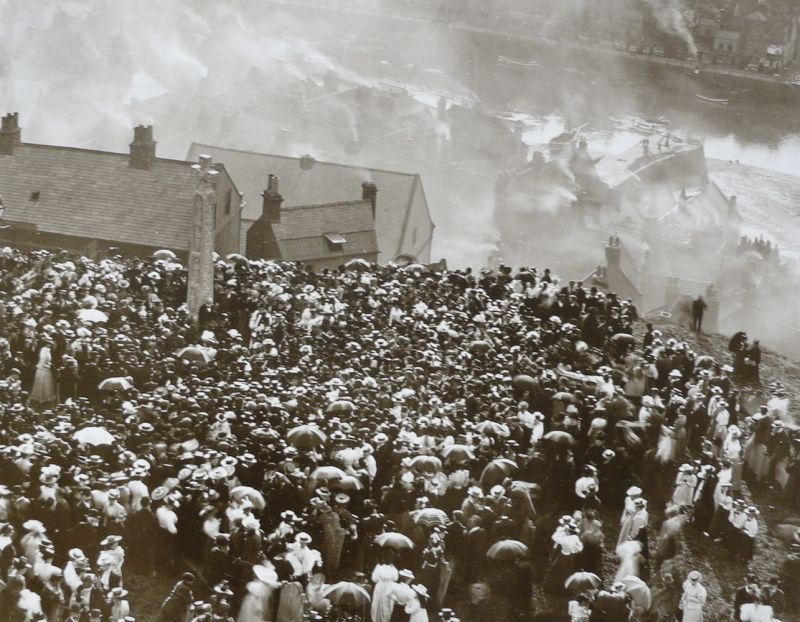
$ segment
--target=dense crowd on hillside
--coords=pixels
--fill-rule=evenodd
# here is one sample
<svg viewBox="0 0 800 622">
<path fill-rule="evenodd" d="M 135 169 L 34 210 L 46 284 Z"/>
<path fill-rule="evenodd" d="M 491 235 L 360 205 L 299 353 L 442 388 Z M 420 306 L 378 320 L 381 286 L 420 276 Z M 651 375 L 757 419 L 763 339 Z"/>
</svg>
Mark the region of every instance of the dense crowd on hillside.
<svg viewBox="0 0 800 622">
<path fill-rule="evenodd" d="M 193 324 L 185 306 L 186 271 L 167 250 L 150 259 L 94 261 L 58 253 L 5 249 L 0 260 L 0 622 L 126 622 L 137 619 L 137 599 L 128 592 L 130 575 L 176 583 L 159 609 L 162 622 L 344 620 L 382 622 L 545 620 L 702 620 L 707 598 L 701 572 L 686 563 L 684 532 L 689 528 L 721 543 L 744 576 L 760 527 L 759 511 L 742 498 L 742 480 L 772 484 L 784 473 L 781 503 L 800 507 L 800 438 L 789 421 L 787 396 L 780 385 L 759 412 L 748 414 L 726 366 L 650 328 L 642 341 L 632 335 L 637 312 L 629 300 L 561 281 L 548 270 L 432 272 L 420 265 L 377 267 L 355 259 L 338 270 L 314 273 L 298 265 L 230 258 L 215 263 L 215 297 Z M 752 576 L 736 594 L 735 614 L 739 620 L 774 620 L 795 603 L 785 596 L 800 587 L 800 528 L 787 523 L 784 576 Z M 610 574 L 609 554 L 618 560 Z"/>
</svg>

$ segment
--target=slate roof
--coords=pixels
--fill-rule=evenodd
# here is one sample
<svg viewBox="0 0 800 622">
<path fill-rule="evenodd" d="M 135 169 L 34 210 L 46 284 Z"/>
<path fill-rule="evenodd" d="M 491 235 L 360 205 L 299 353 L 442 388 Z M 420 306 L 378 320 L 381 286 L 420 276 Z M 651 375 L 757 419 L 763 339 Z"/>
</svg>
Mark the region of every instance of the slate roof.
<svg viewBox="0 0 800 622">
<path fill-rule="evenodd" d="M 351 201 L 355 197 L 361 197 L 361 185 L 365 180 L 377 184 L 378 191 L 375 227 L 378 233 L 381 252 L 390 258 L 394 257 L 402 242 L 407 218 L 412 208 L 416 185 L 421 183 L 418 173 L 406 173 L 317 161 L 309 170 L 303 170 L 300 166 L 300 158 L 258 153 L 194 143 L 190 147 L 187 158 L 191 160 L 203 153 L 211 155 L 215 161 L 222 162 L 244 196 L 246 205 L 242 213 L 243 228 L 247 227 L 261 215 L 261 193 L 266 186 L 268 173 L 279 177 L 280 185 L 279 190 L 284 199 L 284 207 L 328 204 L 332 202 Z"/>
<path fill-rule="evenodd" d="M 129 154 L 23 143 L 15 146 L 13 155 L 0 155 L 0 192 L 6 209 L 5 220 L 35 224 L 40 231 L 84 238 L 114 241 L 187 251 L 190 245 L 191 221 L 195 183 L 191 173 L 191 162 L 156 158 L 149 170 L 129 168 Z M 30 201 L 32 192 L 40 192 L 37 202 Z"/>
<path fill-rule="evenodd" d="M 279 246 L 281 259 L 289 261 L 310 260 L 343 256 L 378 254 L 378 244 L 372 215 L 371 202 L 362 200 L 326 204 L 290 207 L 281 209 L 281 221 L 271 225 Z M 333 249 L 325 238 L 326 234 L 340 234 L 346 239 L 341 249 Z"/>
</svg>

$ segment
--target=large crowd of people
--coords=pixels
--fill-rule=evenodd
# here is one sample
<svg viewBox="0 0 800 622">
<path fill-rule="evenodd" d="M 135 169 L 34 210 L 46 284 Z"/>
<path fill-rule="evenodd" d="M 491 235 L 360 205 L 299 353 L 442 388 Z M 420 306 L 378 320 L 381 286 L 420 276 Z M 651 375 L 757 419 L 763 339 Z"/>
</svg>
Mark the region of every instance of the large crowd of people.
<svg viewBox="0 0 800 622">
<path fill-rule="evenodd" d="M 687 528 L 726 547 L 744 575 L 760 528 L 759 510 L 743 496 L 742 480 L 773 481 L 778 464 L 788 475 L 782 502 L 799 507 L 798 435 L 790 424 L 787 393 L 778 385 L 760 411 L 749 415 L 725 365 L 650 327 L 642 340 L 632 335 L 637 312 L 632 303 L 534 269 L 433 272 L 420 265 L 378 267 L 356 259 L 338 270 L 315 273 L 298 264 L 249 261 L 239 255 L 215 262 L 215 294 L 193 323 L 186 307 L 186 271 L 167 250 L 150 259 L 95 261 L 62 253 L 2 249 L 0 260 L 0 622 L 126 622 L 139 619 L 131 577 L 174 585 L 158 609 L 162 622 L 343 620 L 382 622 L 556 620 L 615 622 L 628 619 L 702 621 L 708 598 L 701 571 L 689 564 L 684 537 Z M 800 528 L 787 538 L 784 576 L 751 576 L 736 594 L 735 619 L 773 621 L 794 603 L 783 595 L 798 592 Z"/>
</svg>

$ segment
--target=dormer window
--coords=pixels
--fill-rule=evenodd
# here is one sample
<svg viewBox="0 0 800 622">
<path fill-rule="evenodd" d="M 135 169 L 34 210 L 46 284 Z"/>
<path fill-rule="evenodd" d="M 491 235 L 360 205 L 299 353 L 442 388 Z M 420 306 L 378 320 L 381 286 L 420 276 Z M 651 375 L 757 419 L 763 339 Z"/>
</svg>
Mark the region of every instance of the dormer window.
<svg viewBox="0 0 800 622">
<path fill-rule="evenodd" d="M 343 250 L 345 244 L 347 240 L 342 234 L 338 233 L 329 233 L 324 235 L 325 240 L 328 244 L 330 250 L 334 250 L 339 251 Z"/>
</svg>

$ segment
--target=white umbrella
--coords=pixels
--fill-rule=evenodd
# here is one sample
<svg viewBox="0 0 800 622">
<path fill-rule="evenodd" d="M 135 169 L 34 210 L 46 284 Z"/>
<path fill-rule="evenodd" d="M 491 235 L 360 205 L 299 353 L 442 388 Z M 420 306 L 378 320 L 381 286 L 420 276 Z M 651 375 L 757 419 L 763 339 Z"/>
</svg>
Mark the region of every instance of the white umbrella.
<svg viewBox="0 0 800 622">
<path fill-rule="evenodd" d="M 246 497 L 255 507 L 261 510 L 265 509 L 266 503 L 264 497 L 259 491 L 247 486 L 239 486 L 233 488 L 230 493 L 232 498 L 236 500 L 239 500 Z"/>
<path fill-rule="evenodd" d="M 111 391 L 125 391 L 133 388 L 132 378 L 128 377 L 113 377 L 103 380 L 98 386 L 98 390 Z"/>
<path fill-rule="evenodd" d="M 90 309 L 80 309 L 77 313 L 78 318 L 83 322 L 96 323 L 103 323 L 108 321 L 108 315 L 97 309 Z"/>
<path fill-rule="evenodd" d="M 115 437 L 104 427 L 87 427 L 77 431 L 73 434 L 73 438 L 81 443 L 97 446 L 98 445 L 111 445 L 116 441 Z"/>
</svg>

